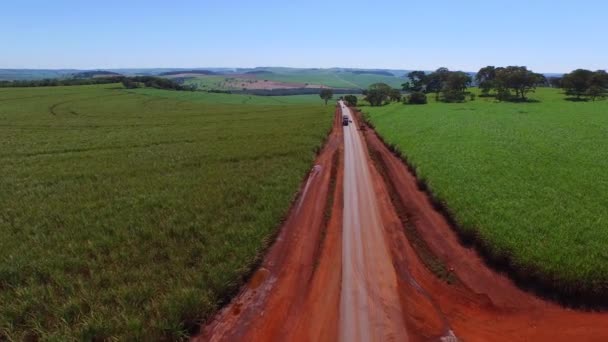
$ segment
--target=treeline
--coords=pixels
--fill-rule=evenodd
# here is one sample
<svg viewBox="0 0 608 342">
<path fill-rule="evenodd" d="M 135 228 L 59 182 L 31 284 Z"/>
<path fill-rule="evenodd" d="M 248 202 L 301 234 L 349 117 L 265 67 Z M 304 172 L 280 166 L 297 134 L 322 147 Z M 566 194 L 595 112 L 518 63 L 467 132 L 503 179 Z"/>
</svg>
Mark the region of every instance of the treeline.
<svg viewBox="0 0 608 342">
<path fill-rule="evenodd" d="M 42 87 L 65 86 L 92 85 L 101 84 L 122 83 L 125 88 L 130 89 L 144 87 L 148 87 L 160 89 L 187 91 L 192 91 L 196 90 L 196 85 L 183 85 L 169 79 L 151 76 L 136 76 L 132 77 L 122 76 L 112 76 L 114 77 L 82 78 L 58 79 L 49 79 L 25 81 L 0 81 L 0 87 Z"/>
<path fill-rule="evenodd" d="M 480 89 L 482 97 L 493 97 L 500 101 L 524 102 L 528 101 L 528 93 L 534 92 L 536 88 L 545 86 L 563 89 L 569 100 L 593 100 L 608 97 L 608 73 L 603 70 L 593 71 L 582 69 L 577 69 L 561 77 L 552 77 L 548 79 L 543 75 L 532 71 L 523 66 L 512 66 L 502 67 L 486 66 L 478 71 L 473 79 L 470 74 L 458 71 L 451 71 L 446 68 L 440 68 L 433 72 L 429 73 L 422 71 L 412 71 L 407 75 L 408 81 L 402 85 L 403 90 L 410 93 L 407 97 L 407 103 L 416 104 L 426 103 L 426 95 L 434 92 L 436 101 L 447 102 L 464 102 L 467 97 L 472 101 L 476 95 L 466 90 L 475 82 Z"/>
<path fill-rule="evenodd" d="M 403 90 L 410 92 L 410 103 L 425 103 L 426 94 L 434 93 L 436 101 L 447 102 L 463 102 L 468 98 L 473 101 L 476 95 L 466 90 L 473 84 L 473 78 L 470 74 L 460 71 L 451 71 L 446 68 L 440 68 L 433 72 L 413 71 L 407 75 L 408 81 L 403 84 Z M 527 95 L 539 86 L 547 84 L 547 80 L 544 75 L 529 70 L 524 66 L 497 67 L 489 66 L 479 70 L 474 79 L 482 92 L 481 96 L 493 96 L 500 101 L 527 101 Z"/>
<path fill-rule="evenodd" d="M 40 87 L 63 86 L 90 85 L 100 84 L 119 83 L 122 78 L 120 77 L 101 77 L 97 78 L 92 78 L 84 79 L 80 78 L 60 79 L 27 80 L 5 81 L 0 81 L 0 87 Z"/>
<path fill-rule="evenodd" d="M 119 80 L 125 88 L 130 89 L 145 87 L 152 88 L 169 90 L 188 91 L 194 91 L 197 89 L 196 85 L 183 85 L 173 80 L 165 78 L 150 76 L 137 76 L 133 77 L 124 77 Z"/>
<path fill-rule="evenodd" d="M 392 88 L 388 84 L 382 83 L 376 83 L 369 86 L 367 90 L 363 90 L 364 99 L 369 102 L 371 106 L 380 106 L 386 104 L 390 102 L 400 101 L 402 97 L 401 90 Z"/>
<path fill-rule="evenodd" d="M 566 74 L 560 78 L 556 77 L 551 79 L 551 84 L 555 87 L 564 89 L 566 95 L 572 96 L 566 99 L 581 101 L 590 99 L 594 101 L 599 98 L 604 98 L 608 96 L 608 73 L 604 70 L 592 71 L 584 69 L 578 69 Z"/>
<path fill-rule="evenodd" d="M 408 81 L 402 84 L 402 89 L 408 92 L 410 92 L 413 100 L 407 102 L 414 103 L 419 103 L 423 97 L 426 101 L 426 94 L 434 93 L 437 101 L 450 102 L 463 102 L 469 94 L 466 89 L 472 84 L 472 77 L 467 73 L 460 71 L 450 71 L 449 69 L 442 67 L 433 72 L 429 73 L 422 71 L 413 71 L 407 74 Z"/>
<path fill-rule="evenodd" d="M 526 100 L 525 94 L 538 86 L 544 85 L 563 89 L 569 100 L 586 100 L 590 99 L 594 101 L 599 98 L 605 98 L 608 94 L 608 74 L 605 70 L 592 71 L 584 69 L 578 69 L 571 72 L 560 77 L 552 77 L 548 79 L 542 75 L 533 73 L 522 67 L 518 67 L 496 68 L 492 66 L 488 66 L 480 69 L 476 76 L 477 83 L 482 92 L 482 96 L 494 96 L 499 100 L 508 100 L 512 98 L 511 89 L 516 93 L 516 99 Z"/>
<path fill-rule="evenodd" d="M 501 67 L 487 66 L 479 70 L 475 77 L 483 96 L 495 96 L 498 101 L 527 101 L 527 94 L 534 91 L 537 86 L 546 85 L 548 81 L 544 75 L 535 73 L 523 66 L 515 66 Z"/>
</svg>

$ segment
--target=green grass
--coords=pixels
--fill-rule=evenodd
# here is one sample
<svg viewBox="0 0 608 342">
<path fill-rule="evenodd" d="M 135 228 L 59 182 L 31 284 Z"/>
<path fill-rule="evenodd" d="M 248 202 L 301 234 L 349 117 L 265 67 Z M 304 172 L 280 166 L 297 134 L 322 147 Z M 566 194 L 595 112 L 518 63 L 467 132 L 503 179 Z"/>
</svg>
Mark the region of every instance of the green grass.
<svg viewBox="0 0 608 342">
<path fill-rule="evenodd" d="M 175 92 L 147 89 L 128 91 L 115 85 L 96 86 L 0 89 L 0 255 L 0 339 L 86 340 L 106 338 L 124 340 L 179 339 L 196 320 L 207 318 L 236 289 L 252 266 L 261 250 L 276 231 L 331 124 L 333 107 L 291 96 L 278 103 L 275 99 L 233 95 Z"/>
<path fill-rule="evenodd" d="M 540 281 L 544 287 L 557 291 L 564 295 L 581 293 L 605 299 L 608 288 L 608 134 L 608 101 L 580 103 L 564 101 L 564 95 L 553 89 L 539 89 L 532 95 L 539 103 L 499 103 L 479 97 L 475 101 L 459 104 L 432 103 L 420 106 L 394 104 L 380 108 L 364 107 L 365 111 L 382 137 L 390 144 L 395 144 L 416 168 L 418 176 L 425 180 L 434 194 L 447 205 L 466 234 L 476 235 L 494 260 L 506 260 L 520 278 Z"/>
<path fill-rule="evenodd" d="M 337 74 L 326 70 L 312 71 L 305 70 L 303 71 L 292 71 L 288 73 L 278 73 L 260 74 L 255 76 L 259 79 L 292 83 L 306 83 L 318 85 L 323 85 L 338 88 L 354 88 L 358 85 L 349 82 L 337 76 Z"/>
</svg>

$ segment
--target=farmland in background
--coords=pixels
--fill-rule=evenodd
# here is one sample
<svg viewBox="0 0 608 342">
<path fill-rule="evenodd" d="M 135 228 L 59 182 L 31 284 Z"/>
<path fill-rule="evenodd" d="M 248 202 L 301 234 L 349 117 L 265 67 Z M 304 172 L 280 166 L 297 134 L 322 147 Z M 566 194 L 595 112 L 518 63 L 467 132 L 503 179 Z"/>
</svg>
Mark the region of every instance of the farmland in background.
<svg viewBox="0 0 608 342">
<path fill-rule="evenodd" d="M 371 84 L 381 82 L 386 83 L 396 88 L 400 88 L 405 81 L 404 77 L 397 77 L 386 71 L 377 74 L 367 73 L 360 71 L 348 71 L 337 69 L 300 69 L 278 68 L 269 68 L 257 70 L 253 72 L 249 71 L 247 74 L 225 75 L 217 75 L 193 77 L 187 79 L 185 84 L 196 84 L 201 90 L 225 90 L 246 88 L 251 80 L 283 82 L 289 84 L 298 84 L 303 87 L 309 85 L 317 85 L 335 88 L 358 89 L 365 89 Z M 236 79 L 238 82 L 229 82 Z"/>
</svg>

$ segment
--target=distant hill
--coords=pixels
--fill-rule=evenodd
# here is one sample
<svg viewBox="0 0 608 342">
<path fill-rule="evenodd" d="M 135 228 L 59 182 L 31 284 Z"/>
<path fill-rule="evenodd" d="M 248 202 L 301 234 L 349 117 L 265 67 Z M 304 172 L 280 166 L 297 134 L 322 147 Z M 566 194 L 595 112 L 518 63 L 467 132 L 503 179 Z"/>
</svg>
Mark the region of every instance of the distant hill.
<svg viewBox="0 0 608 342">
<path fill-rule="evenodd" d="M 86 71 L 77 73 L 73 75 L 73 78 L 77 78 L 81 79 L 86 78 L 110 77 L 116 77 L 123 76 L 122 74 L 114 72 L 102 70 L 95 70 L 91 71 Z"/>
<path fill-rule="evenodd" d="M 216 75 L 217 73 L 212 71 L 206 70 L 174 70 L 176 71 L 163 72 L 158 75 L 161 76 L 173 76 L 186 74 L 191 75 Z"/>
</svg>

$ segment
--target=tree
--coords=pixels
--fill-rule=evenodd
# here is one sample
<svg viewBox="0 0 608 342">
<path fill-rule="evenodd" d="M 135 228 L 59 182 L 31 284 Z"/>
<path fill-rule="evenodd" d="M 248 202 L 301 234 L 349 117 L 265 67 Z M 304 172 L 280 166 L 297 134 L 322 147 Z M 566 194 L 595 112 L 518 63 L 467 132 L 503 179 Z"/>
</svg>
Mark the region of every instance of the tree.
<svg viewBox="0 0 608 342">
<path fill-rule="evenodd" d="M 391 87 L 384 83 L 375 83 L 370 85 L 368 89 L 364 91 L 365 99 L 369 102 L 371 106 L 379 106 L 383 104 L 389 97 L 391 91 Z"/>
<path fill-rule="evenodd" d="M 398 89 L 391 89 L 389 93 L 389 97 L 392 102 L 397 102 L 401 101 L 401 99 L 402 95 L 400 90 Z"/>
<path fill-rule="evenodd" d="M 138 83 L 128 78 L 124 78 L 122 81 L 123 86 L 127 89 L 131 89 L 138 88 Z"/>
<path fill-rule="evenodd" d="M 407 98 L 407 103 L 410 104 L 426 104 L 427 102 L 427 95 L 422 92 L 412 92 Z"/>
<path fill-rule="evenodd" d="M 496 68 L 493 66 L 487 66 L 480 69 L 475 76 L 475 81 L 476 79 L 477 84 L 481 91 L 483 96 L 488 96 L 491 89 L 495 88 L 496 72 Z"/>
<path fill-rule="evenodd" d="M 598 98 L 605 97 L 608 90 L 608 73 L 602 69 L 594 72 L 584 69 L 577 69 L 563 76 L 562 85 L 567 95 L 572 96 L 576 96 L 576 99 L 580 100 L 582 96 L 588 97 L 594 101 Z"/>
<path fill-rule="evenodd" d="M 594 101 L 598 98 L 607 96 L 606 95 L 606 89 L 602 87 L 594 85 L 591 85 L 587 90 L 585 94 L 587 96 L 593 100 L 591 101 Z"/>
<path fill-rule="evenodd" d="M 333 96 L 333 90 L 328 88 L 322 88 L 319 95 L 325 102 L 325 105 L 327 105 L 327 103 Z"/>
<path fill-rule="evenodd" d="M 444 86 L 444 84 L 447 80 L 450 74 L 449 68 L 441 67 L 432 73 L 427 76 L 426 82 L 425 93 L 429 93 L 433 92 L 435 93 L 435 97 L 438 102 L 439 96 Z"/>
<path fill-rule="evenodd" d="M 553 88 L 562 88 L 562 82 L 563 78 L 561 77 L 549 77 L 548 79 L 549 85 Z"/>
<path fill-rule="evenodd" d="M 405 91 L 417 92 L 424 91 L 425 86 L 427 81 L 427 74 L 423 71 L 413 71 L 408 73 L 407 77 L 409 81 L 402 84 L 402 89 Z"/>
<path fill-rule="evenodd" d="M 346 101 L 349 106 L 356 106 L 358 101 L 358 100 L 357 96 L 353 95 L 348 95 L 344 96 L 344 101 Z"/>
<path fill-rule="evenodd" d="M 582 96 L 586 95 L 591 85 L 591 80 L 593 76 L 593 72 L 589 70 L 583 69 L 578 69 L 564 75 L 562 82 L 564 88 L 567 95 L 572 96 L 576 96 L 576 98 L 580 100 Z"/>
<path fill-rule="evenodd" d="M 471 77 L 466 73 L 460 71 L 458 72 L 448 72 L 446 77 L 445 75 L 445 80 L 442 84 L 441 92 L 443 97 L 443 102 L 464 102 L 466 94 L 466 90 L 472 81 Z"/>
<path fill-rule="evenodd" d="M 546 79 L 543 75 L 535 73 L 529 70 L 524 66 L 509 66 L 505 68 L 496 68 L 495 88 L 498 92 L 497 97 L 500 100 L 511 100 L 511 90 L 515 92 L 515 98 L 525 102 L 527 99 L 526 95 L 530 92 L 535 90 L 536 86 L 546 82 Z"/>
<path fill-rule="evenodd" d="M 608 73 L 604 70 L 599 70 L 594 72 L 591 78 L 590 82 L 590 86 L 587 91 L 587 95 L 594 101 L 599 97 L 605 97 L 608 92 Z"/>
</svg>

